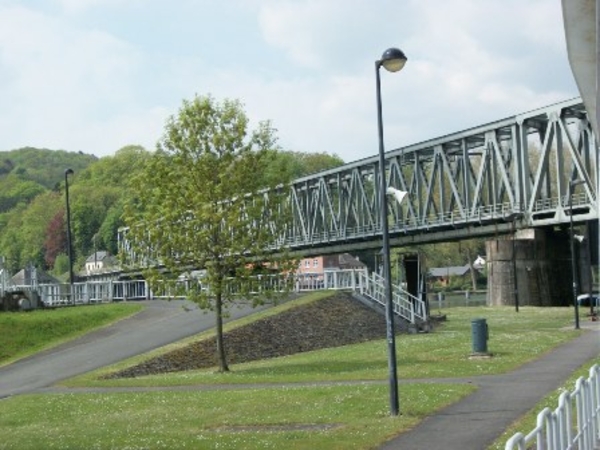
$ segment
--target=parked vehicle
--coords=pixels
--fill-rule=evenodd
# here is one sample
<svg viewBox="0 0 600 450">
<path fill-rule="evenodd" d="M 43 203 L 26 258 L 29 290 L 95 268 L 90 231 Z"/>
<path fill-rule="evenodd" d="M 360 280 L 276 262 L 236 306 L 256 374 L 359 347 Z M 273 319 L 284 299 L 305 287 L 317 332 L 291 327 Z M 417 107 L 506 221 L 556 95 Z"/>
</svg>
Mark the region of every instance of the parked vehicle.
<svg viewBox="0 0 600 450">
<path fill-rule="evenodd" d="M 577 302 L 580 307 L 588 307 L 591 305 L 590 304 L 595 307 L 600 307 L 600 295 L 598 294 L 582 294 L 577 297 Z"/>
</svg>

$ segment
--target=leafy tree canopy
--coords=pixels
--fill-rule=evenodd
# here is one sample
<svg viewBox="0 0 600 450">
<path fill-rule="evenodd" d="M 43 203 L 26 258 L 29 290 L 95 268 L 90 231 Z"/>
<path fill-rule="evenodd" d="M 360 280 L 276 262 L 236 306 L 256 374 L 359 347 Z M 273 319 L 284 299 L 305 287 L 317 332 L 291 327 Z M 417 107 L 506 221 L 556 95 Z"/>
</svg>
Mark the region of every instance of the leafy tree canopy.
<svg viewBox="0 0 600 450">
<path fill-rule="evenodd" d="M 20 149 L 8 151 L 0 152 L 0 180 L 4 173 L 14 173 L 20 176 L 24 180 L 34 181 L 48 189 L 53 189 L 62 180 L 64 180 L 64 172 L 66 168 L 71 168 L 77 173 L 97 160 L 97 157 L 79 152 L 67 152 L 63 150 L 51 150 L 26 147 Z M 8 168 L 12 169 L 7 172 Z"/>
<path fill-rule="evenodd" d="M 248 294 L 253 270 L 259 262 L 264 266 L 287 270 L 292 267 L 281 245 L 279 254 L 271 252 L 286 225 L 285 201 L 288 194 L 284 189 L 270 193 L 268 200 L 258 192 L 268 184 L 274 184 L 275 180 L 266 181 L 264 174 L 275 146 L 274 132 L 268 122 L 263 122 L 254 130 L 248 130 L 248 119 L 239 101 L 226 100 L 220 103 L 209 96 L 197 96 L 189 101 L 185 100 L 179 112 L 168 120 L 163 137 L 156 152 L 133 183 L 133 196 L 125 209 L 125 221 L 130 227 L 130 238 L 138 254 L 145 254 L 148 247 L 153 249 L 153 258 L 165 265 L 166 273 L 150 273 L 148 278 L 155 289 L 159 288 L 159 278 L 164 279 L 167 272 L 174 278 L 180 275 L 182 265 L 192 269 L 205 269 L 206 274 L 202 281 L 209 290 L 200 289 L 188 296 L 203 308 L 216 311 L 217 345 L 221 371 L 228 370 L 223 342 L 222 319 L 233 296 L 230 276 L 235 275 L 238 292 Z"/>
<path fill-rule="evenodd" d="M 337 167 L 343 165 L 344 161 L 338 156 L 325 153 L 306 153 L 276 149 L 272 149 L 268 158 L 268 163 L 263 174 L 266 184 L 271 185 L 289 182 L 294 179 Z"/>
</svg>

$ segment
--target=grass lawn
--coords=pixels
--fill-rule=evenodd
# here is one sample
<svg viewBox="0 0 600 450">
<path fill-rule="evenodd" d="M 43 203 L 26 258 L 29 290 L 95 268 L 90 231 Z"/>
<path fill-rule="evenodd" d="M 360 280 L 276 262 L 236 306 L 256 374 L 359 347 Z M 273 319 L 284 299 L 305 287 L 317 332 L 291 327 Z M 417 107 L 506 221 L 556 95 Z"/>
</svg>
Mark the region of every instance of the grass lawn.
<svg viewBox="0 0 600 450">
<path fill-rule="evenodd" d="M 387 385 L 360 384 L 311 387 L 285 387 L 281 388 L 176 392 L 169 391 L 157 392 L 95 394 L 23 395 L 0 402 L 0 449 L 129 449 L 296 449 L 361 449 L 370 448 L 413 426 L 434 410 L 455 401 L 473 390 L 471 385 L 412 384 L 402 387 L 401 406 L 404 412 L 400 417 L 389 418 Z"/>
<path fill-rule="evenodd" d="M 84 334 L 90 331 L 136 313 L 142 308 L 140 304 L 124 303 L 106 304 L 37 310 L 26 312 L 12 312 L 0 313 L 0 336 L 2 336 L 2 343 L 0 347 L 0 366 Z"/>
<path fill-rule="evenodd" d="M 549 351 L 553 347 L 581 334 L 572 328 L 572 310 L 568 308 L 522 308 L 518 314 L 511 308 L 468 307 L 443 310 L 449 319 L 432 334 L 397 335 L 398 377 L 416 379 L 400 385 L 400 407 L 402 416 L 390 418 L 386 342 L 382 340 L 235 365 L 231 373 L 219 374 L 209 369 L 120 380 L 98 380 L 98 375 L 139 362 L 143 356 L 74 379 L 62 384 L 80 387 L 143 386 L 159 388 L 145 392 L 64 393 L 22 395 L 0 401 L 0 449 L 36 449 L 40 448 L 89 449 L 242 449 L 361 449 L 374 448 L 391 437 L 414 426 L 425 417 L 442 407 L 458 400 L 475 389 L 471 383 L 450 383 L 428 384 L 417 379 L 433 377 L 463 377 L 506 372 Z M 488 348 L 495 356 L 485 360 L 470 360 L 471 344 L 471 320 L 486 317 L 490 332 Z M 290 308 L 291 302 L 255 315 L 274 314 L 280 308 Z M 347 381 L 348 384 L 309 384 L 318 381 Z M 166 390 L 162 386 L 196 386 L 181 390 Z M 246 318 L 226 325 L 232 328 L 253 319 Z M 151 353 L 155 354 L 184 344 L 180 343 Z M 311 297 L 300 302 L 315 300 Z M 300 383 L 282 385 L 276 383 Z"/>
</svg>

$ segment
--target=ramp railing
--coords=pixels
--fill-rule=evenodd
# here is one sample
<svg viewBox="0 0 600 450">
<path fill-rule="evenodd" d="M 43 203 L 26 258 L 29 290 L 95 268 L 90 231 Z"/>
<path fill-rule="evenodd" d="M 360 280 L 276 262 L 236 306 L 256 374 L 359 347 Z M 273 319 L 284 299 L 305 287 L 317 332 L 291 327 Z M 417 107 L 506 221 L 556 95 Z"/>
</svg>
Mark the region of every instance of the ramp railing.
<svg viewBox="0 0 600 450">
<path fill-rule="evenodd" d="M 392 300 L 394 313 L 413 324 L 419 321 L 427 321 L 427 311 L 425 302 L 396 285 L 392 289 Z M 384 278 L 380 275 L 376 273 L 369 275 L 366 271 L 360 273 L 359 282 L 356 291 L 385 307 L 386 303 Z"/>
<path fill-rule="evenodd" d="M 577 380 L 575 388 L 572 392 L 564 392 L 560 395 L 557 408 L 553 411 L 549 408 L 545 408 L 538 414 L 535 428 L 526 435 L 520 432 L 512 436 L 505 445 L 505 450 L 543 449 L 548 450 L 592 450 L 600 448 L 600 365 L 595 364 L 590 370 L 588 379 L 581 377 Z"/>
</svg>

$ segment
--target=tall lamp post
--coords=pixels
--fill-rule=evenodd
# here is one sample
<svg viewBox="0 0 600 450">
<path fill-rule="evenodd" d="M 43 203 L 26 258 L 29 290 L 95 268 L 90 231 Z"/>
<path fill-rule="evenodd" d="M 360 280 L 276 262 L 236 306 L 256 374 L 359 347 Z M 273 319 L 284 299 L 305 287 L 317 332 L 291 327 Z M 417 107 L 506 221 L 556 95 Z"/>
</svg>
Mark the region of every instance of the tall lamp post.
<svg viewBox="0 0 600 450">
<path fill-rule="evenodd" d="M 67 241 L 67 245 L 69 265 L 69 276 L 70 292 L 71 302 L 75 305 L 75 299 L 73 285 L 74 281 L 73 266 L 72 240 L 71 233 L 70 206 L 69 197 L 69 192 L 68 175 L 71 175 L 75 172 L 69 168 L 65 170 L 65 197 L 66 203 Z"/>
<path fill-rule="evenodd" d="M 574 187 L 578 185 L 583 184 L 586 180 L 571 180 L 569 183 L 569 205 L 570 227 L 570 248 L 571 258 L 572 280 L 573 297 L 575 316 L 575 329 L 580 329 L 579 308 L 577 296 L 578 296 L 578 274 L 576 260 L 575 244 L 573 220 L 573 202 L 572 200 Z"/>
<path fill-rule="evenodd" d="M 388 358 L 390 393 L 390 413 L 393 417 L 399 414 L 399 406 L 397 372 L 395 338 L 393 314 L 390 252 L 387 197 L 383 132 L 380 69 L 382 67 L 391 72 L 401 71 L 407 60 L 405 54 L 397 48 L 389 48 L 383 54 L 380 60 L 375 61 L 376 83 L 377 110 L 379 151 L 379 167 L 381 223 L 383 242 L 382 254 L 383 258 L 383 273 L 385 286 L 386 328 L 386 334 L 388 346 Z"/>
</svg>

